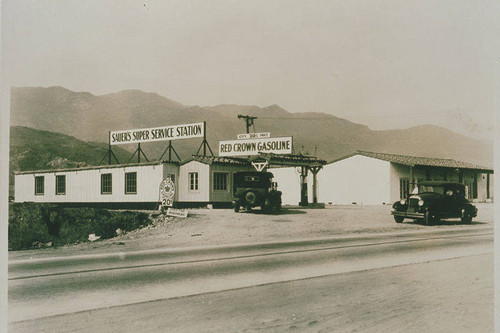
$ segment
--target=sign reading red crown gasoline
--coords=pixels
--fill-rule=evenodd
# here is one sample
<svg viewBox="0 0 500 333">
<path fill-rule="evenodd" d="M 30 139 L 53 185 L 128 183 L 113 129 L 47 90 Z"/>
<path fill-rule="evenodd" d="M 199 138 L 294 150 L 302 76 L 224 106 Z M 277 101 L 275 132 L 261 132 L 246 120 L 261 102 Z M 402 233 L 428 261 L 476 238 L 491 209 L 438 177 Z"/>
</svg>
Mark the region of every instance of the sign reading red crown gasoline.
<svg viewBox="0 0 500 333">
<path fill-rule="evenodd" d="M 204 137 L 204 122 L 199 123 L 187 124 L 181 125 L 167 126 L 151 128 L 116 131 L 110 132 L 110 144 L 113 145 L 134 143 L 151 142 L 171 140 L 193 138 L 200 137 Z"/>
<path fill-rule="evenodd" d="M 276 138 L 252 139 L 241 140 L 221 141 L 219 143 L 219 156 L 233 156 L 254 155 L 258 155 L 259 152 L 281 154 L 292 154 L 292 137 L 278 137 Z"/>
</svg>

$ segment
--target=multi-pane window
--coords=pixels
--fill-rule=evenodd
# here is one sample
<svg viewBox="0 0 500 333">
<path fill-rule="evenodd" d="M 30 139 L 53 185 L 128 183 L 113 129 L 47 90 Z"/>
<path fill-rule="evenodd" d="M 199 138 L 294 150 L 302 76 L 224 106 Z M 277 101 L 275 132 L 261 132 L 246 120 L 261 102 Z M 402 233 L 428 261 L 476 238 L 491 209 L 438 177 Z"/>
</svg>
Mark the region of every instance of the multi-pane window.
<svg viewBox="0 0 500 333">
<path fill-rule="evenodd" d="M 189 175 L 189 188 L 191 191 L 195 191 L 199 190 L 198 183 L 198 172 L 190 172 Z"/>
<path fill-rule="evenodd" d="M 112 194 L 112 174 L 110 173 L 106 174 L 101 174 L 101 194 Z"/>
<path fill-rule="evenodd" d="M 214 191 L 227 191 L 227 186 L 228 174 L 226 173 L 214 173 L 213 183 L 213 187 Z"/>
<path fill-rule="evenodd" d="M 400 178 L 400 198 L 402 199 L 406 199 L 408 196 L 410 191 L 409 180 L 410 179 L 404 178 Z"/>
<path fill-rule="evenodd" d="M 135 172 L 131 172 L 129 173 L 125 173 L 125 194 L 136 194 L 137 192 L 137 173 Z"/>
<path fill-rule="evenodd" d="M 62 195 L 66 193 L 66 176 L 64 175 L 57 175 L 56 178 L 56 195 Z"/>
<path fill-rule="evenodd" d="M 43 195 L 44 193 L 44 176 L 36 176 L 35 179 L 35 195 Z"/>
</svg>

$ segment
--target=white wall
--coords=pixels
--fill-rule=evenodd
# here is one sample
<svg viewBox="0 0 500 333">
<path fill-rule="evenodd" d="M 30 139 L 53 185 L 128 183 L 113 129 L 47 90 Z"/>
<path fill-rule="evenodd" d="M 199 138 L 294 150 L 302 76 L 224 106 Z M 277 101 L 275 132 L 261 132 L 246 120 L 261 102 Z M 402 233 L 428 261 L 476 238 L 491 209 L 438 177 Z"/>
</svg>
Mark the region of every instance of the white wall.
<svg viewBox="0 0 500 333">
<path fill-rule="evenodd" d="M 138 166 L 107 168 L 71 171 L 62 171 L 38 173 L 15 175 L 15 202 L 29 201 L 40 202 L 56 202 L 60 203 L 81 202 L 154 202 L 159 200 L 159 186 L 163 177 L 163 165 L 148 165 L 146 166 Z M 125 194 L 125 173 L 130 172 L 137 172 L 137 194 Z M 112 194 L 101 194 L 101 174 L 112 173 Z M 66 193 L 63 195 L 55 195 L 55 180 L 57 175 L 66 175 Z M 35 176 L 44 176 L 44 195 L 34 195 L 34 188 Z"/>
<path fill-rule="evenodd" d="M 273 173 L 274 177 L 274 181 L 278 183 L 278 190 L 282 191 L 282 204 L 298 205 L 300 201 L 300 175 L 293 166 L 289 168 L 276 168 L 268 169 L 268 171 Z M 312 193 L 308 196 L 312 198 Z"/>
<path fill-rule="evenodd" d="M 209 202 L 210 184 L 210 178 L 209 165 L 201 163 L 197 161 L 192 161 L 180 166 L 179 173 L 179 182 L 177 186 L 177 190 L 179 191 L 179 195 L 178 200 L 182 202 Z M 195 191 L 190 190 L 189 183 L 189 172 L 198 172 L 199 189 Z"/>
<path fill-rule="evenodd" d="M 318 183 L 318 202 L 337 204 L 350 204 L 354 202 L 358 204 L 375 204 L 390 203 L 390 164 L 391 163 L 359 155 L 355 155 L 346 159 L 326 165 L 323 168 L 317 175 Z M 312 198 L 312 193 L 309 193 L 309 197 Z M 308 183 L 312 183 L 311 179 Z"/>
<path fill-rule="evenodd" d="M 390 202 L 400 201 L 400 178 L 409 178 L 410 172 L 410 167 L 405 165 L 390 163 Z M 413 189 L 410 189 L 410 193 L 411 191 Z"/>
</svg>

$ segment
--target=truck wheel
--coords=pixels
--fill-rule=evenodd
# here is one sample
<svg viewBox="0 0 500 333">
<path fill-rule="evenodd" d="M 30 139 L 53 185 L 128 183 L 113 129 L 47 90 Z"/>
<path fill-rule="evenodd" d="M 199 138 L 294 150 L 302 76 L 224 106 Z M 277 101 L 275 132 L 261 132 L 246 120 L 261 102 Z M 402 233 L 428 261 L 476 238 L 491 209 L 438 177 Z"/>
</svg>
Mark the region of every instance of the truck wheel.
<svg viewBox="0 0 500 333">
<path fill-rule="evenodd" d="M 245 194 L 245 198 L 246 202 L 250 205 L 254 205 L 256 202 L 257 197 L 255 193 L 251 191 L 250 191 Z"/>
<path fill-rule="evenodd" d="M 275 207 L 277 212 L 279 212 L 281 209 L 281 202 L 279 202 L 275 205 L 277 206 Z"/>
<path fill-rule="evenodd" d="M 402 223 L 404 219 L 404 217 L 398 216 L 394 216 L 394 219 L 396 223 Z"/>
<path fill-rule="evenodd" d="M 240 208 L 239 204 L 235 204 L 234 206 L 234 210 L 236 213 L 239 212 Z"/>
</svg>

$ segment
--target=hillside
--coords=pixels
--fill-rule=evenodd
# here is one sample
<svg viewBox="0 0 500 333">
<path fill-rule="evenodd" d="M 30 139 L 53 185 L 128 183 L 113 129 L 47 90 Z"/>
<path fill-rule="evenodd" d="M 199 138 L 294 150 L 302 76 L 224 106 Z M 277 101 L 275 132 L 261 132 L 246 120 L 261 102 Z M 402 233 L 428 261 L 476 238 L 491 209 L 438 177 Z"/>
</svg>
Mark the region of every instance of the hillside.
<svg viewBox="0 0 500 333">
<path fill-rule="evenodd" d="M 358 124 L 324 113 L 291 113 L 276 105 L 266 107 L 231 105 L 221 105 L 205 107 L 184 105 L 157 94 L 133 90 L 98 96 L 85 92 L 73 92 L 61 87 L 38 88 L 11 88 L 11 125 L 32 127 L 37 129 L 71 135 L 83 141 L 107 142 L 107 131 L 207 121 L 207 137 L 213 151 L 217 155 L 218 141 L 235 139 L 237 134 L 245 132 L 244 122 L 236 116 L 240 114 L 256 115 L 255 132 L 268 131 L 274 136 L 293 136 L 296 152 L 303 146 L 308 151 L 328 160 L 340 157 L 357 149 L 372 151 L 457 159 L 481 164 L 492 165 L 493 155 L 493 142 L 487 143 L 458 134 L 441 127 L 427 125 L 398 130 L 374 131 L 363 125 Z M 183 159 L 197 152 L 202 140 L 176 140 L 173 145 Z M 142 145 L 149 159 L 158 159 L 167 144 L 156 143 Z M 133 152 L 135 146 L 125 145 L 120 147 Z"/>
<path fill-rule="evenodd" d="M 13 185 L 13 172 L 20 171 L 51 169 L 77 167 L 92 165 L 97 165 L 107 153 L 107 145 L 102 143 L 84 142 L 73 137 L 58 133 L 36 130 L 31 128 L 14 126 L 10 128 L 10 158 L 9 162 L 10 172 L 10 185 Z M 126 162 L 130 158 L 131 154 L 120 148 L 114 147 L 113 151 L 120 162 Z"/>
</svg>

